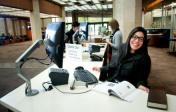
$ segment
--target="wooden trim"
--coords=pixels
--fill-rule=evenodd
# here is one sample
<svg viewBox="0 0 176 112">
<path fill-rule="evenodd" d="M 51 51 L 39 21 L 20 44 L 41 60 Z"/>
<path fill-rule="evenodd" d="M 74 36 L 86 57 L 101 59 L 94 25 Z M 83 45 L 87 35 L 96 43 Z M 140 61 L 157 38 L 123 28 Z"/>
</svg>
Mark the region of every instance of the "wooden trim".
<svg viewBox="0 0 176 112">
<path fill-rule="evenodd" d="M 0 0 L 1 7 L 2 6 L 6 6 L 16 8 L 27 10 L 33 11 L 32 10 L 32 4 L 31 0 Z"/>
<path fill-rule="evenodd" d="M 58 4 L 54 3 L 50 1 L 43 0 L 39 0 L 39 5 L 40 11 L 41 13 L 50 14 L 57 15 L 61 17 L 62 17 L 62 6 Z M 27 10 L 32 11 L 32 9 L 33 11 L 32 0 L 0 0 L 0 4 L 1 6 L 5 6 L 15 8 Z"/>
<path fill-rule="evenodd" d="M 144 12 L 150 11 L 151 10 L 155 8 L 161 4 L 164 0 L 155 0 L 155 1 L 149 4 L 145 7 L 144 8 Z"/>
<path fill-rule="evenodd" d="M 41 13 L 50 14 L 57 15 L 61 17 L 62 17 L 62 6 L 60 5 L 55 4 L 55 3 L 44 0 L 39 0 L 40 7 L 40 11 Z"/>
</svg>

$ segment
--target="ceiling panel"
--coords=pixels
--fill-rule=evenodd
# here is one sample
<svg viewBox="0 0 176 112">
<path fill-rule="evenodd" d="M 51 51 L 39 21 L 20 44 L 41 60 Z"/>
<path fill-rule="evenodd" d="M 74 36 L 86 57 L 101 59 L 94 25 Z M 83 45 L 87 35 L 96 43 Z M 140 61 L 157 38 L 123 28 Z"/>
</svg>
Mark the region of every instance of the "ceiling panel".
<svg viewBox="0 0 176 112">
<path fill-rule="evenodd" d="M 107 10 L 112 9 L 112 4 L 113 0 L 49 0 L 54 2 L 65 6 L 65 11 L 67 12 L 76 11 L 74 10 L 83 11 L 90 11 L 97 10 L 95 11 L 100 10 Z"/>
<path fill-rule="evenodd" d="M 86 13 L 90 12 L 89 13 L 95 12 L 97 13 L 101 11 L 102 13 L 102 11 L 107 12 L 111 11 L 112 13 L 112 6 L 113 0 L 48 0 L 46 1 L 51 1 L 57 3 L 55 4 L 60 4 L 64 6 L 65 8 L 66 14 L 67 12 L 71 13 L 72 11 L 76 11 L 81 13 L 85 12 Z M 0 15 L 13 15 L 17 16 L 28 17 L 30 16 L 30 12 L 26 10 L 21 9 L 13 8 L 2 6 L 0 6 Z M 156 0 L 142 0 L 143 2 L 143 8 L 150 4 L 151 3 L 155 1 L 158 1 Z M 52 15 L 50 15 L 42 13 L 40 15 L 41 18 L 53 17 L 57 17 L 58 16 Z M 172 2 L 176 2 L 176 0 L 162 0 L 164 1 L 163 3 L 164 5 L 168 4 Z"/>
</svg>

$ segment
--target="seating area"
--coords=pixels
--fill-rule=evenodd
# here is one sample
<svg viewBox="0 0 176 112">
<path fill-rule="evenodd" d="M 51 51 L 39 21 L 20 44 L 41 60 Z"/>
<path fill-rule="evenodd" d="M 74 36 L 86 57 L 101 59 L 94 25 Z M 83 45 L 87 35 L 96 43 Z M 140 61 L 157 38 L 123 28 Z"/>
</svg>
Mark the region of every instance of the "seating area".
<svg viewBox="0 0 176 112">
<path fill-rule="evenodd" d="M 13 36 L 9 34 L 9 35 L 2 34 L 0 37 L 0 45 L 7 45 L 8 44 L 21 42 L 28 41 L 30 40 L 27 35 Z"/>
</svg>

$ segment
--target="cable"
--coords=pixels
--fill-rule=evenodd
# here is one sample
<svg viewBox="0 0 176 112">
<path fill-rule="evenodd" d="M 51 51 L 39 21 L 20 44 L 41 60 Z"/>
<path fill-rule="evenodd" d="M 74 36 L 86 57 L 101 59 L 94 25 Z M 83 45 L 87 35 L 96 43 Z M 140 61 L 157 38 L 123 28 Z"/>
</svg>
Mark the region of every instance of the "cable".
<svg viewBox="0 0 176 112">
<path fill-rule="evenodd" d="M 46 65 L 50 65 L 52 62 L 51 58 L 49 63 L 40 62 L 42 61 L 40 60 L 45 60 L 49 57 L 48 56 L 45 58 L 41 59 L 33 57 L 30 57 L 26 59 L 26 62 L 25 60 L 21 60 L 22 64 L 21 62 L 20 68 L 22 68 L 23 65 L 28 61 L 33 59 L 34 60 L 35 60 L 40 63 Z"/>
<path fill-rule="evenodd" d="M 70 92 L 66 92 L 62 91 L 54 86 L 54 88 L 58 90 L 60 92 L 64 94 L 81 94 L 89 92 L 93 89 L 92 88 L 93 88 L 98 84 L 96 84 L 90 89 L 86 91 L 76 93 Z"/>
<path fill-rule="evenodd" d="M 33 57 L 26 58 L 28 59 L 32 59 L 41 60 L 45 60 L 49 57 L 48 56 L 42 59 L 37 58 Z"/>
<path fill-rule="evenodd" d="M 30 57 L 26 59 L 28 60 L 32 60 L 32 59 L 37 61 L 42 64 L 46 65 L 50 65 L 52 62 L 51 58 L 49 63 L 40 62 L 47 59 L 48 57 L 48 56 L 45 58 L 41 59 L 33 57 Z"/>
<path fill-rule="evenodd" d="M 60 92 L 64 94 L 81 94 L 89 92 L 97 85 L 100 83 L 94 84 L 94 85 L 91 89 L 81 92 L 73 93 L 75 92 L 66 92 L 59 89 L 55 86 L 53 86 L 51 82 L 47 81 L 49 82 L 43 82 L 42 85 L 46 92 L 47 91 L 54 89 L 53 88 L 53 87 Z M 47 89 L 44 85 L 46 84 L 50 84 L 48 88 Z M 52 88 L 51 89 L 51 87 L 52 87 Z"/>
<path fill-rule="evenodd" d="M 25 93 L 26 95 L 28 91 L 28 87 L 26 82 Z"/>
</svg>

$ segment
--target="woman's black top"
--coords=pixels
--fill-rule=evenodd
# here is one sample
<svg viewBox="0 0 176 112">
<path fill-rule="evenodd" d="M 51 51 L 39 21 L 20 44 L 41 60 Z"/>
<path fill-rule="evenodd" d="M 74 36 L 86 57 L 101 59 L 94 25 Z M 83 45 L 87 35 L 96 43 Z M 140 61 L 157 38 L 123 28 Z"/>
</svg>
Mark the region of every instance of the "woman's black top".
<svg viewBox="0 0 176 112">
<path fill-rule="evenodd" d="M 125 80 L 130 82 L 131 83 L 135 86 L 138 87 L 140 85 L 148 86 L 147 85 L 147 81 L 150 71 L 151 61 L 149 55 L 144 53 L 135 53 L 133 54 L 129 53 L 126 55 L 125 56 L 126 49 L 126 45 L 124 44 L 122 44 L 119 49 L 118 52 L 119 50 L 117 57 L 117 61 L 101 68 L 101 71 L 104 72 L 108 72 L 112 73 L 113 71 L 113 75 L 107 80 L 112 81 L 116 80 L 121 81 Z"/>
</svg>

